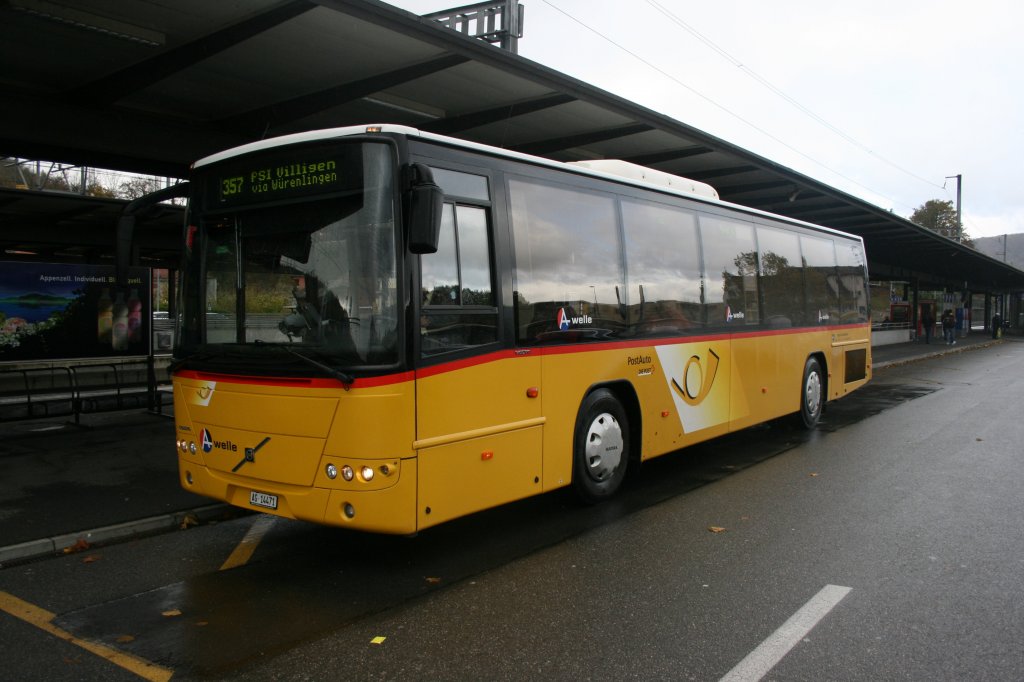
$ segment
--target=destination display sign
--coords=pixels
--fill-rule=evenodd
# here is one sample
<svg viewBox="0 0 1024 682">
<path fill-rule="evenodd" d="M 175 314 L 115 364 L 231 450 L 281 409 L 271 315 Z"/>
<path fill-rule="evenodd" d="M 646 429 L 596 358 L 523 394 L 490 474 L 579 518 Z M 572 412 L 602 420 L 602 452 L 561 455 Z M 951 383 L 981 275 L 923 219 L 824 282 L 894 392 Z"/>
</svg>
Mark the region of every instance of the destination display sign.
<svg viewBox="0 0 1024 682">
<path fill-rule="evenodd" d="M 210 178 L 207 188 L 207 205 L 211 208 L 272 202 L 282 199 L 360 189 L 362 184 L 362 157 L 359 145 L 343 144 L 328 148 L 291 148 L 262 155 L 252 155 L 217 166 Z"/>
</svg>

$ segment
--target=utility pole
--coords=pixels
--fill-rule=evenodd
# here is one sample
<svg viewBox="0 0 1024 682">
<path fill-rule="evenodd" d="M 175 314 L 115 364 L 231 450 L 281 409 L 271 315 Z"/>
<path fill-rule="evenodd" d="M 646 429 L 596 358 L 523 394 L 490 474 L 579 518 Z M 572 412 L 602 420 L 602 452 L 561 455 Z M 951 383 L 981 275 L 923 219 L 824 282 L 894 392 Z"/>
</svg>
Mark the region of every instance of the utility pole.
<svg viewBox="0 0 1024 682">
<path fill-rule="evenodd" d="M 956 204 L 957 220 L 957 231 L 956 238 L 958 242 L 962 242 L 963 233 L 961 207 L 961 191 L 962 173 L 954 176 L 946 176 L 946 179 L 956 178 L 957 182 Z"/>
</svg>

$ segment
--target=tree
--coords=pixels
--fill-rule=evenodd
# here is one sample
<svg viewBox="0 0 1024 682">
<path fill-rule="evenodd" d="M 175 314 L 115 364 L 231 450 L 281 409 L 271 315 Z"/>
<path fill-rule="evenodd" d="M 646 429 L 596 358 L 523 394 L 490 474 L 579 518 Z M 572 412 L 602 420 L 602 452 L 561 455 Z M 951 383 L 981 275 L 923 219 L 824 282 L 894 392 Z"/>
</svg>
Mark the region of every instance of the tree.
<svg viewBox="0 0 1024 682">
<path fill-rule="evenodd" d="M 969 237 L 958 223 L 957 218 L 957 212 L 952 201 L 929 200 L 924 204 L 917 208 L 909 218 L 912 222 L 949 238 L 966 244 L 973 245 Z"/>
<path fill-rule="evenodd" d="M 141 197 L 151 192 L 161 189 L 163 186 L 158 178 L 137 176 L 119 184 L 117 195 L 123 198 L 134 199 Z"/>
</svg>

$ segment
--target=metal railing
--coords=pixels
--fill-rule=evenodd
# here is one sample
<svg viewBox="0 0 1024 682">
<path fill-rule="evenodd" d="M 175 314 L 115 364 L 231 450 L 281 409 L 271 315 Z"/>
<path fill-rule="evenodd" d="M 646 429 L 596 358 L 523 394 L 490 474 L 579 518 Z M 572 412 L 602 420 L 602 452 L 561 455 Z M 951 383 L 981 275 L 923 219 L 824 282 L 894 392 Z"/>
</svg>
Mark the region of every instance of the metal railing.
<svg viewBox="0 0 1024 682">
<path fill-rule="evenodd" d="M 80 414 L 144 407 L 157 414 L 162 414 L 166 395 L 167 380 L 158 381 L 153 357 L 100 361 L 32 367 L 11 367 L 0 369 L 0 421 L 14 421 L 52 417 L 73 417 L 76 424 L 80 423 Z"/>
</svg>

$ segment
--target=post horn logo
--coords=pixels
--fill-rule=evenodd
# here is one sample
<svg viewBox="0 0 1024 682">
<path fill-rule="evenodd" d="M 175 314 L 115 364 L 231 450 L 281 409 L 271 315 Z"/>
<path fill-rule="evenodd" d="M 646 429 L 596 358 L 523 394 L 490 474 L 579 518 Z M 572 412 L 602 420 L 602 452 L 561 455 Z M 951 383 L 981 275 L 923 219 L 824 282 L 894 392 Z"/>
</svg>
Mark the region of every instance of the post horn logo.
<svg viewBox="0 0 1024 682">
<path fill-rule="evenodd" d="M 682 386 L 674 376 L 672 382 L 673 388 L 688 405 L 695 406 L 699 405 L 708 395 L 715 379 L 720 361 L 719 356 L 709 347 L 707 361 L 707 371 L 705 372 L 698 355 L 691 356 L 687 361 L 683 369 Z"/>
</svg>

